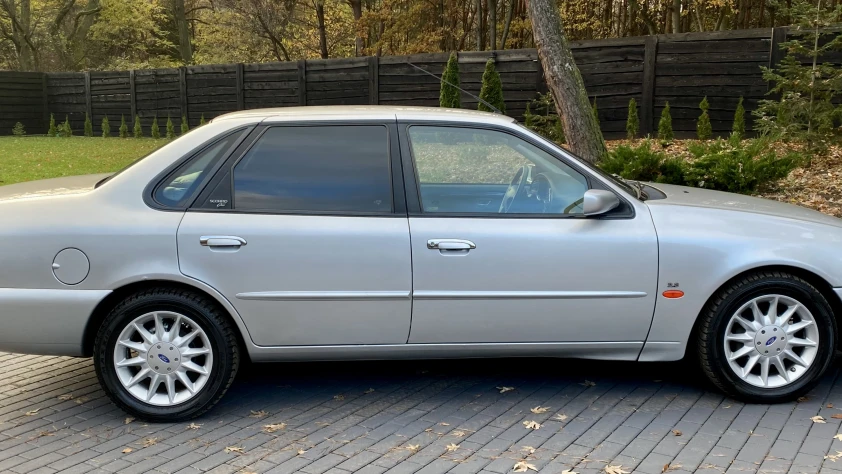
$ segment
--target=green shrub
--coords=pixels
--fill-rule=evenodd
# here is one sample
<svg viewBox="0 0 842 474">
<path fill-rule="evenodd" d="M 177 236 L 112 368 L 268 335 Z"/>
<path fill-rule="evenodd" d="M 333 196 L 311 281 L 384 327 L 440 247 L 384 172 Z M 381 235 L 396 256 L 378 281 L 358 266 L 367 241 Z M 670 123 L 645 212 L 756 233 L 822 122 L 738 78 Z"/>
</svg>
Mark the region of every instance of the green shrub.
<svg viewBox="0 0 842 474">
<path fill-rule="evenodd" d="M 712 128 L 708 112 L 709 104 L 706 97 L 701 102 L 699 107 L 703 111 L 697 122 L 697 135 L 700 140 L 709 140 L 712 136 Z"/>
<path fill-rule="evenodd" d="M 119 137 L 122 138 L 127 138 L 128 136 L 128 129 L 127 124 L 125 120 L 125 116 L 121 114 L 121 124 L 119 128 Z"/>
<path fill-rule="evenodd" d="M 62 126 L 61 135 L 64 137 L 70 137 L 73 135 L 73 131 L 71 125 L 69 121 L 69 116 L 66 115 L 66 119 Z"/>
<path fill-rule="evenodd" d="M 666 102 L 665 107 L 662 111 L 659 123 L 658 130 L 658 138 L 664 141 L 672 141 L 674 138 L 669 102 Z"/>
<path fill-rule="evenodd" d="M 633 97 L 629 102 L 628 109 L 627 123 L 626 126 L 627 138 L 631 140 L 632 139 L 636 138 L 639 132 L 639 119 L 636 101 Z"/>
<path fill-rule="evenodd" d="M 736 140 L 740 140 L 745 137 L 745 110 L 743 104 L 743 99 L 742 95 L 739 99 L 735 113 L 734 120 L 732 128 L 732 135 Z"/>
<path fill-rule="evenodd" d="M 168 116 L 166 124 L 166 137 L 169 139 L 174 139 L 176 135 L 175 134 L 174 124 L 173 123 L 169 115 Z"/>
<path fill-rule="evenodd" d="M 86 112 L 85 116 L 84 129 L 84 136 L 88 137 L 92 137 L 93 135 L 93 129 L 92 122 L 88 114 Z"/>
<path fill-rule="evenodd" d="M 527 104 L 526 111 L 524 114 L 524 125 L 547 139 L 559 144 L 564 142 L 564 134 L 561 122 L 556 112 L 554 101 L 550 92 L 543 94 L 539 94 L 537 98 Z"/>
<path fill-rule="evenodd" d="M 461 92 L 458 88 L 460 83 L 458 60 L 456 53 L 451 53 L 442 76 L 440 95 L 440 107 L 455 108 L 461 108 Z"/>
<path fill-rule="evenodd" d="M 505 113 L 505 103 L 503 97 L 502 84 L 499 73 L 497 71 L 493 59 L 489 59 L 486 63 L 485 70 L 482 77 L 482 85 L 479 98 L 483 100 L 500 111 L 500 113 Z M 478 105 L 478 110 L 491 112 L 495 111 L 480 101 Z"/>
<path fill-rule="evenodd" d="M 59 133 L 57 128 L 56 125 L 54 114 L 51 113 L 50 116 L 49 126 L 47 134 L 48 136 L 53 137 L 58 136 Z"/>
<path fill-rule="evenodd" d="M 12 130 L 12 134 L 19 137 L 21 136 L 25 136 L 26 134 L 25 128 L 23 124 L 20 122 L 16 122 Z"/>
<path fill-rule="evenodd" d="M 142 138 L 143 136 L 143 132 L 139 115 L 136 115 L 134 125 L 133 131 L 134 133 L 134 138 Z"/>
<path fill-rule="evenodd" d="M 199 127 L 200 126 L 202 126 L 206 124 L 206 121 L 203 113 L 202 112 L 200 119 Z"/>
<path fill-rule="evenodd" d="M 805 160 L 796 153 L 789 153 L 779 157 L 771 146 L 772 142 L 767 138 L 734 142 L 720 139 L 711 142 L 691 144 L 688 148 L 695 158 L 686 173 L 687 180 L 691 185 L 710 189 L 747 194 L 757 191 L 760 187 L 785 177 L 795 168 L 803 164 Z"/>
<path fill-rule="evenodd" d="M 670 184 L 685 184 L 684 173 L 686 166 L 683 160 L 679 158 L 669 158 L 661 151 L 653 150 L 651 141 L 647 139 L 637 147 L 622 145 L 609 152 L 607 157 L 599 163 L 600 168 L 609 173 L 618 175 L 627 179 L 652 182 L 660 182 Z"/>
<path fill-rule="evenodd" d="M 186 134 L 189 130 L 189 126 L 188 121 L 186 115 L 182 115 L 181 122 L 181 135 L 182 135 Z"/>
<path fill-rule="evenodd" d="M 101 129 L 103 138 L 107 138 L 110 137 L 111 131 L 111 129 L 109 121 L 107 116 L 105 116 L 102 121 Z"/>
<path fill-rule="evenodd" d="M 160 128 L 158 123 L 157 116 L 155 115 L 152 122 L 150 131 L 151 137 L 155 139 L 159 139 L 161 135 L 160 134 Z"/>
</svg>

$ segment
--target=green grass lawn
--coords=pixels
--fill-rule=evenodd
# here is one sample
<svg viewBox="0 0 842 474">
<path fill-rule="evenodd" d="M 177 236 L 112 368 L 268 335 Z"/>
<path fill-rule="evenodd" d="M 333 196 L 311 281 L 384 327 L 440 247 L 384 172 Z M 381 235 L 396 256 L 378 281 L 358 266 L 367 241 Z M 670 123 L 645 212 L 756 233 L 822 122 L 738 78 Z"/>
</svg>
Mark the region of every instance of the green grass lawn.
<svg viewBox="0 0 842 474">
<path fill-rule="evenodd" d="M 169 140 L 148 138 L 138 139 L 130 138 L 74 137 L 32 137 L 0 137 L 0 186 L 19 182 L 66 176 L 112 172 L 120 169 L 140 157 L 164 145 Z"/>
</svg>

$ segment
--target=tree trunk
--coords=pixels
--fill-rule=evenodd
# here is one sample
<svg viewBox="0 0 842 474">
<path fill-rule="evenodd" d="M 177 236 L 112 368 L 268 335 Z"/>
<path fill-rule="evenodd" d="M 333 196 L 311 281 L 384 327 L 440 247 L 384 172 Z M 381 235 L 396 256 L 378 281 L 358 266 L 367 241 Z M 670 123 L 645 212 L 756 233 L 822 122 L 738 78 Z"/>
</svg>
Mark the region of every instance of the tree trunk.
<svg viewBox="0 0 842 474">
<path fill-rule="evenodd" d="M 671 12 L 672 14 L 671 22 L 672 20 L 672 33 L 681 33 L 681 0 L 673 0 Z"/>
<path fill-rule="evenodd" d="M 510 0 L 510 4 L 506 15 L 504 28 L 501 40 L 500 49 L 506 49 L 506 43 L 508 38 L 513 16 L 514 11 L 517 0 Z"/>
<path fill-rule="evenodd" d="M 319 36 L 320 53 L 321 59 L 328 59 L 328 54 L 325 23 L 325 10 L 324 3 L 319 0 L 315 0 L 315 7 L 317 16 Z"/>
<path fill-rule="evenodd" d="M 572 151 L 588 162 L 595 163 L 602 159 L 606 154 L 605 142 L 588 98 L 582 77 L 576 65 L 564 34 L 557 5 L 554 0 L 527 0 L 527 6 L 531 20 L 533 33 L 546 80 L 555 102 L 557 113 L 560 118 L 567 143 Z"/>
<path fill-rule="evenodd" d="M 488 30 L 489 28 L 489 49 L 493 51 L 497 49 L 497 4 L 496 0 L 487 0 L 488 5 L 489 21 Z"/>
<path fill-rule="evenodd" d="M 476 18 L 476 48 L 478 52 L 484 50 L 483 22 L 483 15 L 482 0 L 475 0 Z"/>
<path fill-rule="evenodd" d="M 358 26 L 362 16 L 362 0 L 347 0 L 352 9 L 353 17 L 355 21 L 355 27 Z M 364 47 L 363 39 L 359 32 L 359 28 L 356 28 L 355 39 L 355 56 L 362 56 Z"/>
<path fill-rule="evenodd" d="M 179 38 L 179 52 L 183 63 L 188 64 L 192 63 L 193 50 L 190 35 L 189 25 L 186 18 L 185 8 L 185 4 L 184 0 L 173 0 L 173 14 L 177 27 Z"/>
</svg>

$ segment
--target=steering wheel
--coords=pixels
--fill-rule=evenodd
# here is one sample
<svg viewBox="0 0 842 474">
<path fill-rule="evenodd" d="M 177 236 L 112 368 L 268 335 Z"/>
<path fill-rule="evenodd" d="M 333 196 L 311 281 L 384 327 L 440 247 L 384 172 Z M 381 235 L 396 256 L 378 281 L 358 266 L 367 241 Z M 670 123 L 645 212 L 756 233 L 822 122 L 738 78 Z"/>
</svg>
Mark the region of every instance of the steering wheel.
<svg viewBox="0 0 842 474">
<path fill-rule="evenodd" d="M 514 201 L 524 193 L 525 188 L 524 184 L 532 181 L 531 177 L 533 165 L 523 165 L 515 174 L 512 179 L 503 198 L 498 213 L 507 213 L 511 208 Z"/>
</svg>

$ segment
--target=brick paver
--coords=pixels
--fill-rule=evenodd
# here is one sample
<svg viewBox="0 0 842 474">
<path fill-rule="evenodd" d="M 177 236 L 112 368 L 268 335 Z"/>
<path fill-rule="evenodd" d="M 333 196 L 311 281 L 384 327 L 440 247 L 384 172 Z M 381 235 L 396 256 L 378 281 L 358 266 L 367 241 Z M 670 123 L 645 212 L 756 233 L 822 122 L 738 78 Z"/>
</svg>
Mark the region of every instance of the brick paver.
<svg viewBox="0 0 842 474">
<path fill-rule="evenodd" d="M 631 364 L 539 359 L 467 361 L 422 361 L 247 365 L 219 406 L 193 423 L 149 424 L 130 419 L 110 403 L 97 385 L 91 360 L 0 353 L 0 473 L 161 473 L 446 474 L 506 474 L 522 461 L 541 474 L 604 473 L 607 466 L 621 466 L 622 471 L 651 474 L 692 472 L 705 473 L 842 473 L 842 392 L 835 367 L 808 396 L 797 402 L 775 405 L 748 405 L 726 398 L 704 383 L 699 373 L 684 364 Z M 264 426 L 283 423 L 286 427 L 269 432 Z M 827 422 L 817 424 L 810 418 L 819 415 Z M 539 424 L 538 430 L 524 426 L 525 421 Z"/>
</svg>

